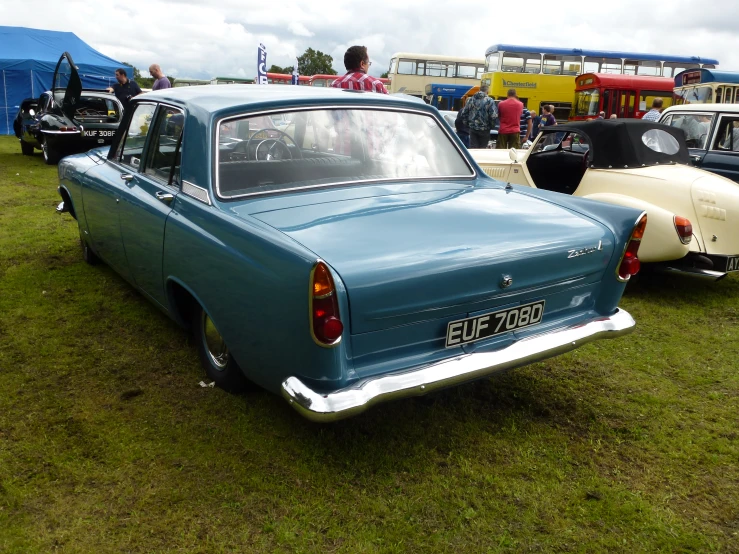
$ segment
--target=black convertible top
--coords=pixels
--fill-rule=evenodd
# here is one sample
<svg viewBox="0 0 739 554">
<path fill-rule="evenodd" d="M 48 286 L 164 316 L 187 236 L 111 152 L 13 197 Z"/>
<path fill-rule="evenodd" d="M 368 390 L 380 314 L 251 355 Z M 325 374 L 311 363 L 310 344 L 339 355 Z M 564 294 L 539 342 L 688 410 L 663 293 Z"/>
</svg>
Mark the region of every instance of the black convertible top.
<svg viewBox="0 0 739 554">
<path fill-rule="evenodd" d="M 631 119 L 618 119 L 616 120 L 596 120 L 571 123 L 543 128 L 544 133 L 574 132 L 584 135 L 590 145 L 589 166 L 595 168 L 629 168 L 665 164 L 689 164 L 690 159 L 686 144 L 684 130 L 651 121 Z"/>
</svg>

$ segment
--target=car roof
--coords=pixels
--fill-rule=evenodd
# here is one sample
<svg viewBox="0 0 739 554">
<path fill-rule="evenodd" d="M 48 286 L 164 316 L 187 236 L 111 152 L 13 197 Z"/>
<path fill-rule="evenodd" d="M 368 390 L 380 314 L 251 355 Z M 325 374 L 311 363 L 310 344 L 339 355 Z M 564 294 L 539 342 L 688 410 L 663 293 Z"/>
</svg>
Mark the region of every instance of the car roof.
<svg viewBox="0 0 739 554">
<path fill-rule="evenodd" d="M 304 105 L 308 103 L 325 104 L 370 104 L 380 106 L 391 106 L 432 110 L 424 103 L 394 95 L 390 95 L 325 87 L 277 85 L 228 84 L 230 85 L 205 85 L 193 87 L 170 88 L 147 93 L 136 98 L 136 100 L 157 100 L 171 102 L 215 114 L 233 112 L 240 109 L 251 110 L 257 107 L 272 108 Z"/>
<path fill-rule="evenodd" d="M 685 141 L 685 136 L 682 130 L 652 121 L 635 119 L 605 119 L 607 120 L 575 121 L 566 124 L 547 127 L 541 130 L 545 135 L 553 133 L 573 132 L 585 135 L 590 145 L 590 168 L 623 168 L 672 163 L 689 164 L 689 156 Z M 670 135 L 677 141 L 678 149 L 674 154 L 669 154 L 647 147 L 644 141 L 645 133 L 658 130 Z"/>
<path fill-rule="evenodd" d="M 669 112 L 683 111 L 688 112 L 724 112 L 739 113 L 739 104 L 722 104 L 713 103 L 709 104 L 686 104 L 669 107 L 662 112 L 663 115 Z"/>
</svg>

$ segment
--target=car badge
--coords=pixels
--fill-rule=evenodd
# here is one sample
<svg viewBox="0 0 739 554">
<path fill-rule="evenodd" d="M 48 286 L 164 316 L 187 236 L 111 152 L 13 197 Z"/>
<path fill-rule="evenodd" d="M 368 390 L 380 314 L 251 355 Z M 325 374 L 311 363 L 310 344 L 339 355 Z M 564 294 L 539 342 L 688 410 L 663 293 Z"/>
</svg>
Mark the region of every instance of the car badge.
<svg viewBox="0 0 739 554">
<path fill-rule="evenodd" d="M 511 276 L 509 275 L 503 275 L 500 284 L 501 288 L 506 288 L 508 287 L 512 284 L 513 280 Z"/>
<path fill-rule="evenodd" d="M 569 250 L 567 258 L 574 258 L 594 253 L 602 250 L 602 241 L 599 241 L 598 247 L 585 247 L 587 248 Z"/>
</svg>

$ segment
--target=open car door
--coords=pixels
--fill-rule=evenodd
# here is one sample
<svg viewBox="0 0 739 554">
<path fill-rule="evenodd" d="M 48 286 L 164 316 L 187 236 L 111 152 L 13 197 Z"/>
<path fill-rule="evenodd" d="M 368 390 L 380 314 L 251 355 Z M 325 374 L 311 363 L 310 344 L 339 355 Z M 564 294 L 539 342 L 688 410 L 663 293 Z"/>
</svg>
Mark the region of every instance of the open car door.
<svg viewBox="0 0 739 554">
<path fill-rule="evenodd" d="M 52 91 L 56 97 L 58 92 L 64 91 L 64 96 L 61 104 L 61 108 L 64 115 L 72 121 L 74 121 L 75 108 L 80 98 L 82 90 L 82 86 L 80 78 L 71 56 L 68 52 L 64 52 L 58 62 L 54 74 Z"/>
</svg>

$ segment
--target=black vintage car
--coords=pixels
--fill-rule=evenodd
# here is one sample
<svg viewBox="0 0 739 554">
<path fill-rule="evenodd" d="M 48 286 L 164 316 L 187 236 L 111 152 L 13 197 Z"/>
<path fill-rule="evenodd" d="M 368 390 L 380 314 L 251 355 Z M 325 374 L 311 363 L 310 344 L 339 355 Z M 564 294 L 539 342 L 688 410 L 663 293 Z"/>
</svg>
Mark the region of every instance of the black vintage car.
<svg viewBox="0 0 739 554">
<path fill-rule="evenodd" d="M 45 162 L 49 164 L 55 164 L 65 155 L 82 152 L 101 145 L 110 144 L 121 120 L 123 110 L 121 104 L 113 94 L 103 91 L 83 89 L 80 77 L 69 53 L 65 52 L 61 57 L 55 69 L 52 90 L 44 92 L 38 99 L 30 98 L 23 101 L 13 124 L 15 134 L 19 139 L 23 155 L 33 155 L 35 149 L 42 150 Z"/>
</svg>

